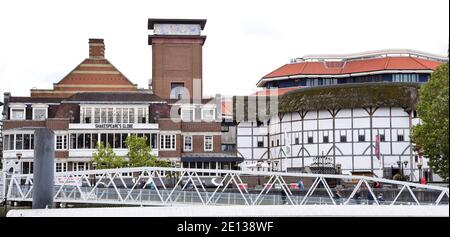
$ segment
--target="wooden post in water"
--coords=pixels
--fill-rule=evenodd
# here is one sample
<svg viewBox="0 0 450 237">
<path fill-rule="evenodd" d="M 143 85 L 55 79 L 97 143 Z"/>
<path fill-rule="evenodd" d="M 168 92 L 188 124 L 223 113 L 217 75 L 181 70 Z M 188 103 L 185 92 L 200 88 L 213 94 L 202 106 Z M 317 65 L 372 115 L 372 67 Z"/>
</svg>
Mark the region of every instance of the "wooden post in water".
<svg viewBox="0 0 450 237">
<path fill-rule="evenodd" d="M 54 133 L 50 130 L 46 128 L 40 128 L 35 130 L 34 137 L 34 164 L 33 185 L 33 189 L 32 208 L 35 209 L 51 208 L 53 206 L 54 174 L 54 160 L 55 140 Z"/>
</svg>

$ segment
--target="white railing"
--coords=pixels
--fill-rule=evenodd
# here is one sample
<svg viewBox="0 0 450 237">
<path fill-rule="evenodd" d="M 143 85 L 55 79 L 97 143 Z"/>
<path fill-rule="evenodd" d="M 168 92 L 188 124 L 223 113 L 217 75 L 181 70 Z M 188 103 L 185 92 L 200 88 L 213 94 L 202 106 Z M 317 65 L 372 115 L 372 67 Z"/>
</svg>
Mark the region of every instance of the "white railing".
<svg viewBox="0 0 450 237">
<path fill-rule="evenodd" d="M 195 169 L 151 167 L 130 168 L 79 171 L 55 173 L 55 180 L 59 180 L 54 187 L 54 202 L 93 203 L 136 205 L 281 205 L 285 204 L 296 205 L 437 205 L 448 205 L 449 188 L 443 187 L 362 176 L 271 172 Z M 15 174 L 3 182 L 8 186 L 3 190 L 8 200 L 21 201 L 32 201 L 33 176 Z M 386 185 L 396 186 L 388 190 L 393 195 L 385 197 L 386 201 L 376 196 L 374 191 L 383 192 L 379 189 L 374 189 L 369 183 L 376 182 Z M 291 186 L 285 181 L 288 179 L 311 181 L 304 191 L 293 190 Z M 206 186 L 202 173 L 215 173 L 220 175 L 215 179 L 220 179 L 212 188 Z M 347 190 L 329 187 L 338 182 L 344 183 L 353 180 L 353 187 Z M 247 185 L 256 177 L 261 180 L 266 183 L 259 189 Z M 121 175 L 124 173 L 132 173 L 132 177 Z M 361 198 L 361 193 L 367 193 L 366 198 Z M 345 192 L 348 194 L 340 194 L 339 198 L 336 192 Z"/>
</svg>

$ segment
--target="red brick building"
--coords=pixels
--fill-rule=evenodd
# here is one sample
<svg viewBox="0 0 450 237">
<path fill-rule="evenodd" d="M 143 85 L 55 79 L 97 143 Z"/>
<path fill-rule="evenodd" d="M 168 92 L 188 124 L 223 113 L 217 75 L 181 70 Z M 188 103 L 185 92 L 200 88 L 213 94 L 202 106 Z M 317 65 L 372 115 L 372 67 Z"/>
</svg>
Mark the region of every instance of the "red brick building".
<svg viewBox="0 0 450 237">
<path fill-rule="evenodd" d="M 201 33 L 207 20 L 149 19 L 149 29 L 154 31 L 149 37 L 149 43 L 152 47 L 153 79 L 149 89 L 139 89 L 105 57 L 105 45 L 103 39 L 89 39 L 89 57 L 85 59 L 63 78 L 53 85 L 53 89 L 31 89 L 29 97 L 13 96 L 8 92 L 4 94 L 3 163 L 3 170 L 18 169 L 23 173 L 33 173 L 34 129 L 46 127 L 55 132 L 55 167 L 57 172 L 66 171 L 91 169 L 91 158 L 96 146 L 99 142 L 110 145 L 118 156 L 126 157 L 127 149 L 125 139 L 132 134 L 146 137 L 154 155 L 161 159 L 168 160 L 179 166 L 195 168 L 228 169 L 235 169 L 242 158 L 237 158 L 235 150 L 226 149 L 223 153 L 222 135 L 228 132 L 223 132 L 220 97 L 212 98 L 203 98 L 202 87 L 202 47 L 206 38 Z M 16 156 L 21 156 L 20 164 Z"/>
</svg>

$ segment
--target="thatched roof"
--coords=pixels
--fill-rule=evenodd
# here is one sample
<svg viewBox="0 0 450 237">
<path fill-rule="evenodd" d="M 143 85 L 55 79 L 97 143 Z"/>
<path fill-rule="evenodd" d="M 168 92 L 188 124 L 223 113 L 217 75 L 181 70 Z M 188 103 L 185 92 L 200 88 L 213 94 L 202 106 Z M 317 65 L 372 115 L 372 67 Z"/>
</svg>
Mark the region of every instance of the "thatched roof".
<svg viewBox="0 0 450 237">
<path fill-rule="evenodd" d="M 270 105 L 266 107 L 267 115 L 273 115 L 274 111 L 281 113 L 285 113 L 304 110 L 331 109 L 354 108 L 381 107 L 394 107 L 415 108 L 418 101 L 418 96 L 420 84 L 416 83 L 375 82 L 377 83 L 356 83 L 316 87 L 302 88 L 286 93 L 278 98 L 278 109 L 270 111 Z M 258 106 L 248 106 L 248 100 L 268 100 L 268 98 L 263 96 L 241 96 L 233 98 L 233 106 L 234 118 L 238 120 L 242 120 L 242 118 L 236 117 L 236 106 L 243 106 L 243 111 L 249 111 L 245 113 L 245 120 L 257 117 L 262 120 L 265 119 L 257 115 L 259 109 Z M 277 106 L 273 103 L 272 106 Z"/>
<path fill-rule="evenodd" d="M 279 112 L 287 112 L 305 110 L 351 108 L 380 107 L 397 107 L 414 108 L 418 100 L 419 83 L 402 83 L 382 82 L 380 83 L 359 83 L 317 87 L 303 88 L 293 91 L 287 93 L 280 98 L 279 108 Z"/>
</svg>

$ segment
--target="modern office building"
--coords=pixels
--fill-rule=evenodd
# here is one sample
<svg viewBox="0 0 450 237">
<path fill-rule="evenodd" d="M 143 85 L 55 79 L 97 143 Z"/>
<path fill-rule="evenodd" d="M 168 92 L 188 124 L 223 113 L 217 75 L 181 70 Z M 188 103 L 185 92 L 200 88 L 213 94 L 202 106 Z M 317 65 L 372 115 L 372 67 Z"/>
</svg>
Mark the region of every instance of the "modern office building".
<svg viewBox="0 0 450 237">
<path fill-rule="evenodd" d="M 412 126 L 420 122 L 415 111 L 418 98 L 418 88 L 429 79 L 433 70 L 448 59 L 444 57 L 411 50 L 385 50 L 348 55 L 314 55 L 296 59 L 266 75 L 256 85 L 264 89 L 246 98 L 235 98 L 236 106 L 248 106 L 249 101 L 260 101 L 271 95 L 276 96 L 279 101 L 278 112 L 259 116 L 250 113 L 237 119 L 239 123 L 237 130 L 238 152 L 245 160 L 243 167 L 252 167 L 265 162 L 268 168 L 281 171 L 298 170 L 307 172 L 321 172 L 322 165 L 329 166 L 334 170 L 340 170 L 344 173 L 363 173 L 380 177 L 391 178 L 397 173 L 409 175 L 411 180 L 417 181 L 419 177 L 419 167 L 423 167 L 421 174 L 430 180 L 439 178 L 432 175 L 425 158 L 421 159 L 413 148 L 410 136 Z"/>
</svg>

